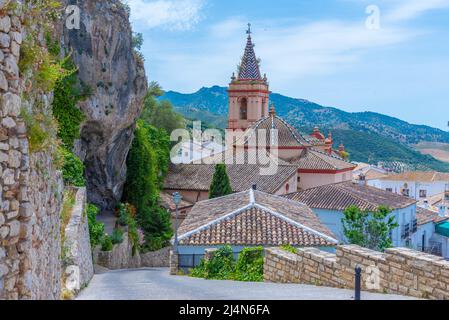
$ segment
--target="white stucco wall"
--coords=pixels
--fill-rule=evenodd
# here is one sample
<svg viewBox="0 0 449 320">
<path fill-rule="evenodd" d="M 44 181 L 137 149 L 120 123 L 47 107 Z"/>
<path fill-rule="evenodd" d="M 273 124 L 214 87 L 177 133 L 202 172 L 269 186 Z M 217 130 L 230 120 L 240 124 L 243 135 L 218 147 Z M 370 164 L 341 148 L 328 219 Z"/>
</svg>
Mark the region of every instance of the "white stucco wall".
<svg viewBox="0 0 449 320">
<path fill-rule="evenodd" d="M 367 182 L 371 186 L 381 189 L 385 190 L 391 188 L 394 193 L 401 194 L 401 190 L 403 189 L 405 184 L 407 184 L 410 191 L 410 197 L 417 200 L 424 200 L 425 198 L 420 198 L 420 190 L 427 190 L 427 198 L 444 192 L 447 184 L 449 184 L 449 181 L 445 182 L 433 182 L 425 183 L 415 182 L 399 181 L 377 180 L 371 180 Z"/>
<path fill-rule="evenodd" d="M 319 209 L 313 209 L 314 213 L 319 217 L 320 221 L 328 227 L 334 234 L 338 240 L 346 243 L 348 241 L 344 235 L 342 220 L 344 216 L 343 211 L 339 211 Z M 405 239 L 401 239 L 402 226 L 406 224 L 410 224 L 416 217 L 416 205 L 411 205 L 411 206 L 393 211 L 391 214 L 394 215 L 399 227 L 392 231 L 393 247 L 406 247 L 407 245 Z M 429 238 L 431 234 L 430 232 Z M 412 241 L 413 243 L 413 236 Z"/>
<path fill-rule="evenodd" d="M 334 174 L 329 174 L 309 173 L 305 173 L 299 172 L 299 176 L 300 180 L 299 187 L 302 190 L 306 190 L 317 187 L 325 185 L 333 184 L 352 180 L 352 170 L 347 172 L 340 173 Z"/>
</svg>

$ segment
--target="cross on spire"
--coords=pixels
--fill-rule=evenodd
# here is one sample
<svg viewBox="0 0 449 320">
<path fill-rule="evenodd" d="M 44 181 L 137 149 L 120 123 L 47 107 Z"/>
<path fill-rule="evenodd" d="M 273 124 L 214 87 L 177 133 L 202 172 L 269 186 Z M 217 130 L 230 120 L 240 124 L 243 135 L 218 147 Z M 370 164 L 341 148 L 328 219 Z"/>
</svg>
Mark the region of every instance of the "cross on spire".
<svg viewBox="0 0 449 320">
<path fill-rule="evenodd" d="M 251 23 L 248 23 L 248 27 L 247 32 L 248 36 L 244 54 L 239 68 L 239 72 L 238 79 L 241 80 L 263 80 L 260 73 L 259 67 L 259 63 L 256 57 L 254 50 L 254 45 L 251 38 L 252 31 L 251 30 Z"/>
</svg>

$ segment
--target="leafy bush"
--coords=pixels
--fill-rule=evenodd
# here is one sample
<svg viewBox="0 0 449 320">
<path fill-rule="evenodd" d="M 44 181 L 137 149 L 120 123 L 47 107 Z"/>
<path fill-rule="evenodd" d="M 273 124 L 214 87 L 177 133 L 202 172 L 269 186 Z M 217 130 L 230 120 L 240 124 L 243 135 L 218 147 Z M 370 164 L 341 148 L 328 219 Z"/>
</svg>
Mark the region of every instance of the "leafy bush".
<svg viewBox="0 0 449 320">
<path fill-rule="evenodd" d="M 48 150 L 52 146 L 58 145 L 56 138 L 57 124 L 52 115 L 45 112 L 37 105 L 34 110 L 30 112 L 26 109 L 22 107 L 20 116 L 24 121 L 27 128 L 27 135 L 29 142 L 30 153 L 34 153 Z"/>
<path fill-rule="evenodd" d="M 103 252 L 107 252 L 112 251 L 113 247 L 113 243 L 111 238 L 110 236 L 105 234 L 102 238 L 101 243 L 101 249 Z"/>
<path fill-rule="evenodd" d="M 118 218 L 117 222 L 120 226 L 124 227 L 128 225 L 128 213 L 126 209 L 126 205 L 122 203 L 119 203 L 117 208 L 118 210 Z"/>
<path fill-rule="evenodd" d="M 217 251 L 211 259 L 207 261 L 203 259 L 199 265 L 191 271 L 191 277 L 220 280 L 233 280 L 251 282 L 259 282 L 263 281 L 263 266 L 264 262 L 263 255 L 263 247 L 245 248 L 239 255 L 237 262 L 235 261 L 233 253 L 232 247 L 228 246 L 224 246 Z"/>
<path fill-rule="evenodd" d="M 136 211 L 135 207 L 129 204 L 119 203 L 117 207 L 119 216 L 118 220 L 118 224 L 123 227 L 128 226 L 128 236 L 131 242 L 132 246 L 132 252 L 133 256 L 136 254 L 138 249 L 140 249 L 140 240 L 138 227 L 136 219 L 135 220 Z"/>
<path fill-rule="evenodd" d="M 235 269 L 234 279 L 238 281 L 255 282 L 263 282 L 263 271 L 264 261 L 263 254 L 264 250 L 263 247 L 256 247 L 254 248 L 246 248 L 240 253 L 236 264 Z"/>
<path fill-rule="evenodd" d="M 86 183 L 84 175 L 84 171 L 85 167 L 82 161 L 72 152 L 64 148 L 60 148 L 60 153 L 63 159 L 63 165 L 62 169 L 63 177 L 65 184 L 78 187 L 83 187 Z"/>
<path fill-rule="evenodd" d="M 123 243 L 124 239 L 123 237 L 124 233 L 121 229 L 114 229 L 114 230 L 110 238 L 113 245 L 119 244 Z"/>
<path fill-rule="evenodd" d="M 132 48 L 135 50 L 141 50 L 143 43 L 144 42 L 142 33 L 133 33 L 132 42 Z"/>
<path fill-rule="evenodd" d="M 90 204 L 88 204 L 86 209 L 87 213 L 89 230 L 91 246 L 92 250 L 101 243 L 101 239 L 103 238 L 104 234 L 104 224 L 97 221 L 96 216 L 98 215 L 99 211 L 98 207 L 94 205 Z"/>
<path fill-rule="evenodd" d="M 290 245 L 282 245 L 280 248 L 285 251 L 295 254 L 299 253 L 298 252 L 298 250 L 294 247 Z"/>
<path fill-rule="evenodd" d="M 233 277 L 235 266 L 235 261 L 232 248 L 231 246 L 224 246 L 216 251 L 213 257 L 209 261 L 202 260 L 201 264 L 196 268 L 192 270 L 192 277 L 196 277 L 200 278 L 221 280 L 232 279 Z"/>
</svg>

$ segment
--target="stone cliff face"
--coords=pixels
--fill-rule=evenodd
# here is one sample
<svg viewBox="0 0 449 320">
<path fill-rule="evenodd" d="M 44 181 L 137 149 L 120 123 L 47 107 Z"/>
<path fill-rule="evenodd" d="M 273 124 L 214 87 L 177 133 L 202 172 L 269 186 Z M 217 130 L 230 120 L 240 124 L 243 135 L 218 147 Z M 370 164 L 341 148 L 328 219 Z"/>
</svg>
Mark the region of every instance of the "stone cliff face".
<svg viewBox="0 0 449 320">
<path fill-rule="evenodd" d="M 132 141 L 135 122 L 142 110 L 144 97 L 147 89 L 147 83 L 143 63 L 133 52 L 132 43 L 132 31 L 129 21 L 128 14 L 119 0 L 100 1 L 94 0 L 72 1 L 65 0 L 67 4 L 75 4 L 80 7 L 81 17 L 80 30 L 69 30 L 64 27 L 63 40 L 65 48 L 73 52 L 72 56 L 74 63 L 79 67 L 79 79 L 92 88 L 92 96 L 79 104 L 86 116 L 86 120 L 82 125 L 81 138 L 77 144 L 76 153 L 85 162 L 86 168 L 88 195 L 88 201 L 97 205 L 104 211 L 110 211 L 121 198 L 126 176 L 126 158 Z"/>
</svg>

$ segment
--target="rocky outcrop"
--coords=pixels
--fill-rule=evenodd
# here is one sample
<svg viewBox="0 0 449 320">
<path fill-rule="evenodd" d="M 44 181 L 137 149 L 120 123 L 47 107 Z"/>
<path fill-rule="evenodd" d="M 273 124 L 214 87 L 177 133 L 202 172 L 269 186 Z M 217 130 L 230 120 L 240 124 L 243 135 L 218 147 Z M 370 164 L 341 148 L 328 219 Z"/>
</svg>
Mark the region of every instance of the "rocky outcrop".
<svg viewBox="0 0 449 320">
<path fill-rule="evenodd" d="M 132 141 L 135 122 L 142 110 L 144 97 L 147 89 L 147 82 L 144 69 L 143 62 L 133 51 L 132 44 L 132 33 L 128 13 L 119 0 L 98 1 L 94 0 L 84 0 L 80 1 L 66 0 L 66 4 L 75 4 L 79 6 L 81 14 L 80 30 L 64 28 L 64 46 L 73 52 L 72 56 L 74 63 L 79 67 L 79 79 L 91 88 L 92 94 L 89 98 L 79 104 L 86 116 L 86 121 L 82 124 L 81 139 L 77 144 L 76 152 L 85 163 L 88 188 L 88 201 L 97 205 L 104 211 L 112 210 L 114 206 L 121 198 L 126 177 L 126 158 Z"/>
</svg>

